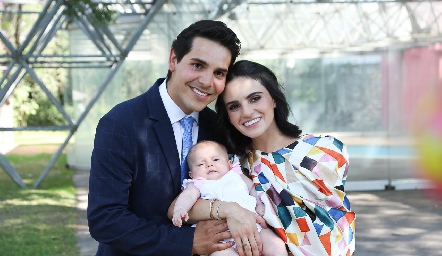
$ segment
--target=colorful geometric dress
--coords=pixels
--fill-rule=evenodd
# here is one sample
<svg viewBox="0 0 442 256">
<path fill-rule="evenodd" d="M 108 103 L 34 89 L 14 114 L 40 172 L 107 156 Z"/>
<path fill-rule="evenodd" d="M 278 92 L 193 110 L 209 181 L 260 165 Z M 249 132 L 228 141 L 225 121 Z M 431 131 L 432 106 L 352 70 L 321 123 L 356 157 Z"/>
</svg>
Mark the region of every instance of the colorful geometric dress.
<svg viewBox="0 0 442 256">
<path fill-rule="evenodd" d="M 304 135 L 297 141 L 286 147 L 271 153 L 266 153 L 258 150 L 248 151 L 241 164 L 250 173 L 259 197 L 265 205 L 265 212 L 264 219 L 286 243 L 291 252 L 295 255 L 319 256 L 352 255 L 355 248 L 355 213 L 351 211 L 349 201 L 344 190 L 349 164 L 346 146 L 340 141 L 330 136 L 319 137 L 310 135 Z"/>
</svg>

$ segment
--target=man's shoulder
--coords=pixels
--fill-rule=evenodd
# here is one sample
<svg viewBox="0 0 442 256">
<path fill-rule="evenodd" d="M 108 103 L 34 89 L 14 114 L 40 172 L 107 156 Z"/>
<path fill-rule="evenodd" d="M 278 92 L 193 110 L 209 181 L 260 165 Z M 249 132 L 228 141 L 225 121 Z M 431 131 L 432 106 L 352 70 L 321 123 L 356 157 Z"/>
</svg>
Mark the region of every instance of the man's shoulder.
<svg viewBox="0 0 442 256">
<path fill-rule="evenodd" d="M 139 95 L 132 98 L 119 103 L 112 108 L 106 115 L 113 115 L 118 113 L 135 112 L 133 111 L 142 113 L 149 110 L 148 106 L 151 104 L 148 104 L 149 100 L 153 100 L 155 101 L 160 100 L 158 87 L 164 79 L 158 79 L 154 85 L 150 87 L 147 91 Z M 153 103 L 154 105 L 158 105 L 157 103 Z"/>
</svg>

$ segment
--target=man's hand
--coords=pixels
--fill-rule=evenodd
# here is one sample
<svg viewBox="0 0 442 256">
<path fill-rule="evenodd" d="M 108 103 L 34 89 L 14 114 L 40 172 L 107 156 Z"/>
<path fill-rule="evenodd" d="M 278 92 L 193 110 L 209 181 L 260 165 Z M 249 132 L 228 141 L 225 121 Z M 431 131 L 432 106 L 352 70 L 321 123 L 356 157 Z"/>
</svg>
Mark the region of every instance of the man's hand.
<svg viewBox="0 0 442 256">
<path fill-rule="evenodd" d="M 212 253 L 216 251 L 224 250 L 233 246 L 233 242 L 223 243 L 219 242 L 227 238 L 231 238 L 230 232 L 227 231 L 227 224 L 225 220 L 208 220 L 206 221 L 199 221 L 197 225 L 195 230 L 192 251 L 193 254 L 208 254 Z"/>
</svg>

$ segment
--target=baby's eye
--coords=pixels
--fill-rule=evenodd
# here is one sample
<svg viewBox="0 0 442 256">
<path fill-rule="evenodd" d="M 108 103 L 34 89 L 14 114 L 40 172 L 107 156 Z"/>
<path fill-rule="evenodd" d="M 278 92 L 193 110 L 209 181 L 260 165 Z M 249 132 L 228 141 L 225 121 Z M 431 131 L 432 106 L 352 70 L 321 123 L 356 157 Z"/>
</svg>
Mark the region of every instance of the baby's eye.
<svg viewBox="0 0 442 256">
<path fill-rule="evenodd" d="M 215 158 L 215 159 L 212 160 L 214 161 L 219 161 L 219 158 Z"/>
<path fill-rule="evenodd" d="M 199 167 L 204 165 L 205 164 L 201 163 L 197 165 Z"/>
</svg>

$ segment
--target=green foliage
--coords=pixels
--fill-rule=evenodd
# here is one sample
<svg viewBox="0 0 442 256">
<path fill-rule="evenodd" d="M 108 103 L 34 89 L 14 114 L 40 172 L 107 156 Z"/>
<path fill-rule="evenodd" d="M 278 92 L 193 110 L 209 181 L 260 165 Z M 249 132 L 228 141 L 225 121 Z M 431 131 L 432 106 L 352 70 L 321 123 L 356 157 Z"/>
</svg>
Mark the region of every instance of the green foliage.
<svg viewBox="0 0 442 256">
<path fill-rule="evenodd" d="M 62 115 L 49 99 L 36 82 L 27 74 L 22 80 L 22 81 L 17 87 L 12 95 L 14 107 L 14 112 L 15 124 L 19 126 L 34 126 L 61 125 L 66 123 Z M 46 73 L 42 72 L 42 70 L 37 71 L 40 80 L 49 80 L 43 84 L 50 90 L 60 103 L 62 103 L 63 95 L 62 86 L 63 82 L 57 80 L 56 69 L 50 69 L 45 71 Z"/>
<path fill-rule="evenodd" d="M 28 126 L 38 125 L 45 126 L 66 124 L 62 116 L 37 83 L 28 73 L 22 79 L 11 95 L 14 108 L 14 119 L 15 126 Z M 14 47 L 19 47 L 24 39 L 24 35 L 30 30 L 38 16 L 36 15 L 24 15 L 5 12 L 0 14 L 0 18 L 2 26 Z M 34 70 L 38 78 L 62 105 L 63 104 L 64 94 L 64 84 L 66 83 L 67 69 L 63 68 L 55 68 L 41 69 L 35 68 Z M 43 51 L 43 54 L 52 55 L 62 55 L 68 53 L 68 36 L 66 31 L 60 30 L 52 39 Z M 14 10 L 30 8 L 30 5 L 10 4 L 5 4 L 4 8 L 7 10 Z M 0 47 L 0 55 L 8 52 L 4 47 Z"/>
<path fill-rule="evenodd" d="M 14 111 L 16 114 L 14 115 L 15 123 L 25 126 L 27 125 L 27 118 L 28 116 L 36 114 L 37 110 L 39 106 L 36 101 L 29 100 L 32 94 L 32 86 L 27 84 L 22 84 L 16 89 L 13 95 L 14 101 Z"/>
<path fill-rule="evenodd" d="M 65 14 L 71 17 L 79 17 L 83 15 L 88 11 L 90 11 L 90 16 L 93 22 L 98 25 L 103 26 L 107 25 L 110 23 L 115 21 L 114 17 L 117 11 L 110 9 L 108 4 L 97 3 L 92 0 L 68 0 L 64 2 L 66 6 Z"/>
<path fill-rule="evenodd" d="M 26 121 L 28 126 L 43 126 L 52 124 L 55 125 L 61 125 L 66 124 L 66 121 L 58 110 L 49 99 L 44 98 L 39 100 L 38 105 L 38 109 L 35 114 L 31 115 L 28 115 Z"/>
<path fill-rule="evenodd" d="M 313 59 L 311 60 L 305 60 L 305 65 L 297 67 L 294 73 L 298 78 L 294 81 L 299 81 L 292 93 L 291 97 L 295 98 L 299 101 L 306 103 L 314 103 L 322 100 L 318 98 L 318 94 L 324 90 L 321 87 L 321 76 L 317 75 L 321 72 L 322 63 L 321 59 Z"/>
</svg>

